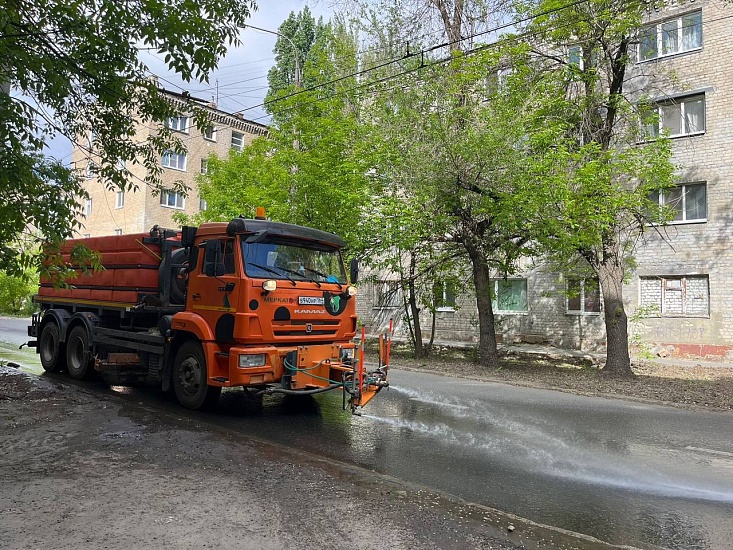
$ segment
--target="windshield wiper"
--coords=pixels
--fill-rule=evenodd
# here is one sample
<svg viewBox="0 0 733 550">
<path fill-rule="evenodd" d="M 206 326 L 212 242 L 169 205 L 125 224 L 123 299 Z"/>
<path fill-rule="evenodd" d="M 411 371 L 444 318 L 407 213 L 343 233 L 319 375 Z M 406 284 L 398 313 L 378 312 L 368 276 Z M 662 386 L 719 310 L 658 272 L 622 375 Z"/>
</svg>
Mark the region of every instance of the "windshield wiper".
<svg viewBox="0 0 733 550">
<path fill-rule="evenodd" d="M 320 283 L 314 279 L 308 278 L 304 276 L 301 272 L 292 270 L 289 269 L 281 266 L 275 266 L 279 269 L 297 276 L 309 282 L 315 283 L 319 288 L 322 287 Z M 304 271 L 309 269 L 304 267 Z"/>
<path fill-rule="evenodd" d="M 279 276 L 283 276 L 287 278 L 295 287 L 296 285 L 294 280 L 290 278 L 287 274 L 277 271 L 266 266 L 261 265 L 253 262 L 247 262 L 247 265 L 251 265 L 258 268 L 275 275 Z M 283 271 L 288 271 L 287 269 Z M 282 269 L 284 268 L 279 268 Z"/>
<path fill-rule="evenodd" d="M 304 266 L 303 268 L 304 270 L 315 274 L 323 278 L 325 282 L 331 282 L 329 281 L 328 280 L 329 276 L 321 272 Z M 342 285 L 339 281 L 334 281 L 338 286 L 340 291 L 342 289 Z"/>
</svg>

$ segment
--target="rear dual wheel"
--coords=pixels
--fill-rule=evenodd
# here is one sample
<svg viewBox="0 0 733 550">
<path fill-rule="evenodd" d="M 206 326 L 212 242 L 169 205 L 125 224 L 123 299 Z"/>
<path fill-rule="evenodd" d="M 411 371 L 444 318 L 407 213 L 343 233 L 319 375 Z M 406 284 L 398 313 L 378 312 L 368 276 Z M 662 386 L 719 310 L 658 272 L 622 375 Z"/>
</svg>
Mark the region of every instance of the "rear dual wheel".
<svg viewBox="0 0 733 550">
<path fill-rule="evenodd" d="M 66 364 L 69 375 L 74 379 L 81 380 L 88 378 L 92 371 L 92 356 L 89 336 L 86 327 L 82 326 L 76 326 L 71 331 L 66 343 Z"/>
<path fill-rule="evenodd" d="M 58 325 L 54 321 L 49 321 L 43 326 L 39 340 L 38 347 L 42 368 L 47 372 L 58 372 L 66 366 L 65 347 L 60 341 L 60 333 Z"/>
</svg>

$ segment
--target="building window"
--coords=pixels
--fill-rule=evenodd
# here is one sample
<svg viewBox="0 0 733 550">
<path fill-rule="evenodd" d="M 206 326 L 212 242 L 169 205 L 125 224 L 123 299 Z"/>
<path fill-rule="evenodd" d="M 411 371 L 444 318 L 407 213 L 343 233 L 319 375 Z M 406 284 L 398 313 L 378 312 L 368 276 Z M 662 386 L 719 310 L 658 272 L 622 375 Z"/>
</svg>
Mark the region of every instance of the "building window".
<svg viewBox="0 0 733 550">
<path fill-rule="evenodd" d="M 187 157 L 185 153 L 177 153 L 170 151 L 164 154 L 162 158 L 162 163 L 164 167 L 166 167 L 177 170 L 184 171 L 186 170 L 186 163 Z"/>
<path fill-rule="evenodd" d="M 677 18 L 659 22 L 645 27 L 641 33 L 638 48 L 638 56 L 639 62 L 702 48 L 702 11 L 696 11 Z"/>
<path fill-rule="evenodd" d="M 185 209 L 185 199 L 181 193 L 168 191 L 162 191 L 160 194 L 160 205 L 164 207 L 174 208 L 179 209 Z"/>
<path fill-rule="evenodd" d="M 649 198 L 651 202 L 671 210 L 672 212 L 672 223 L 699 222 L 703 222 L 707 220 L 707 202 L 706 183 L 692 183 L 684 184 L 668 189 L 652 192 Z"/>
<path fill-rule="evenodd" d="M 658 115 L 658 119 L 652 123 L 647 125 L 647 135 L 652 138 L 658 137 L 661 130 L 667 130 L 671 138 L 704 133 L 706 128 L 705 113 L 705 95 L 695 95 L 657 103 L 653 107 L 653 112 Z"/>
<path fill-rule="evenodd" d="M 376 284 L 376 299 L 375 303 L 377 308 L 393 308 L 399 306 L 398 294 L 399 290 L 399 286 L 397 282 L 393 281 L 381 281 Z"/>
<path fill-rule="evenodd" d="M 96 166 L 94 162 L 90 160 L 87 163 L 85 171 L 85 176 L 87 179 L 94 178 L 96 175 Z"/>
<path fill-rule="evenodd" d="M 118 229 L 120 228 L 114 230 L 114 234 L 120 236 L 118 235 L 122 235 L 122 229 Z"/>
<path fill-rule="evenodd" d="M 527 290 L 527 279 L 496 279 L 492 281 L 492 307 L 495 313 L 522 313 L 528 311 Z"/>
<path fill-rule="evenodd" d="M 85 212 L 85 216 L 90 216 L 92 212 L 93 204 L 93 202 L 91 198 L 87 199 L 86 199 L 84 211 Z"/>
<path fill-rule="evenodd" d="M 231 148 L 240 152 L 243 150 L 244 142 L 244 134 L 236 132 L 232 132 L 231 144 Z"/>
<path fill-rule="evenodd" d="M 83 238 L 90 238 L 91 236 L 91 234 L 86 233 L 88 234 L 83 234 Z"/>
<path fill-rule="evenodd" d="M 581 70 L 584 68 L 583 63 L 583 53 L 581 45 L 573 45 L 568 48 L 568 64 L 576 67 Z"/>
<path fill-rule="evenodd" d="M 593 278 L 579 279 L 568 278 L 567 282 L 566 291 L 566 311 L 570 314 L 598 314 L 601 310 L 601 301 L 599 283 L 598 279 Z"/>
<path fill-rule="evenodd" d="M 200 168 L 200 173 L 203 174 L 208 174 L 208 159 L 201 159 Z"/>
<path fill-rule="evenodd" d="M 206 200 L 201 198 L 199 200 L 199 211 L 206 211 L 208 208 L 208 204 Z"/>
<path fill-rule="evenodd" d="M 123 191 L 117 191 L 116 194 L 116 208 L 123 208 L 125 203 L 125 192 Z"/>
<path fill-rule="evenodd" d="M 676 276 L 642 277 L 640 281 L 640 307 L 644 310 L 646 315 L 652 317 L 664 316 L 677 317 L 709 317 L 709 279 L 706 275 L 695 276 Z"/>
<path fill-rule="evenodd" d="M 434 304 L 438 312 L 439 311 L 455 311 L 456 302 L 455 298 L 456 294 L 455 289 L 455 285 L 449 281 L 442 281 L 435 284 L 433 288 Z"/>
<path fill-rule="evenodd" d="M 165 123 L 167 127 L 172 130 L 187 133 L 189 132 L 188 125 L 188 117 L 184 116 L 168 117 Z"/>
<path fill-rule="evenodd" d="M 215 142 L 216 140 L 216 129 L 213 125 L 211 126 L 207 126 L 203 131 L 203 136 L 205 140 Z"/>
</svg>

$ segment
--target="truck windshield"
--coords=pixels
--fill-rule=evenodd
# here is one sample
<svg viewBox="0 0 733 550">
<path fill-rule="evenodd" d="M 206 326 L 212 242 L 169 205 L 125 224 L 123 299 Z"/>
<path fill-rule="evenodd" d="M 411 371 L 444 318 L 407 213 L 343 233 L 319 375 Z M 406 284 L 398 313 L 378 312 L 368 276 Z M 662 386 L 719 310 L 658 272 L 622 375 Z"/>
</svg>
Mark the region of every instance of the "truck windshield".
<svg viewBox="0 0 733 550">
<path fill-rule="evenodd" d="M 341 285 L 347 283 L 344 267 L 339 249 L 322 244 L 290 239 L 282 239 L 268 238 L 260 242 L 248 243 L 243 240 L 241 244 L 244 267 L 247 275 L 254 278 L 283 279 L 294 281 L 309 281 L 319 283 L 333 283 Z"/>
</svg>

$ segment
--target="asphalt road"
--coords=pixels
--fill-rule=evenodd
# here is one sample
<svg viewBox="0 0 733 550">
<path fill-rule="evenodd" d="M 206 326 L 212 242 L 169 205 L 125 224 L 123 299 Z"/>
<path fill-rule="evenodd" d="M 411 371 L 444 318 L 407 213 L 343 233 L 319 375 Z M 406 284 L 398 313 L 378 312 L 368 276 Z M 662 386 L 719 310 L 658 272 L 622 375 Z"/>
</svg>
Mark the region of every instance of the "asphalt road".
<svg viewBox="0 0 733 550">
<path fill-rule="evenodd" d="M 245 398 L 240 390 L 225 392 L 215 415 L 183 412 L 241 433 L 369 470 L 550 525 L 585 534 L 610 542 L 644 548 L 705 549 L 728 549 L 733 536 L 733 418 L 730 414 L 687 411 L 633 402 L 589 397 L 393 370 L 390 389 L 375 398 L 360 417 L 341 412 L 341 398 L 333 394 L 298 400 L 268 397 L 261 403 Z M 116 388 L 114 392 L 132 400 L 174 410 L 176 405 L 161 399 L 154 392 Z"/>
<path fill-rule="evenodd" d="M 30 319 L 24 319 L 8 317 L 0 317 L 0 341 L 3 342 L 20 345 L 21 344 L 28 341 L 27 331 L 27 327 L 30 323 Z"/>
</svg>

